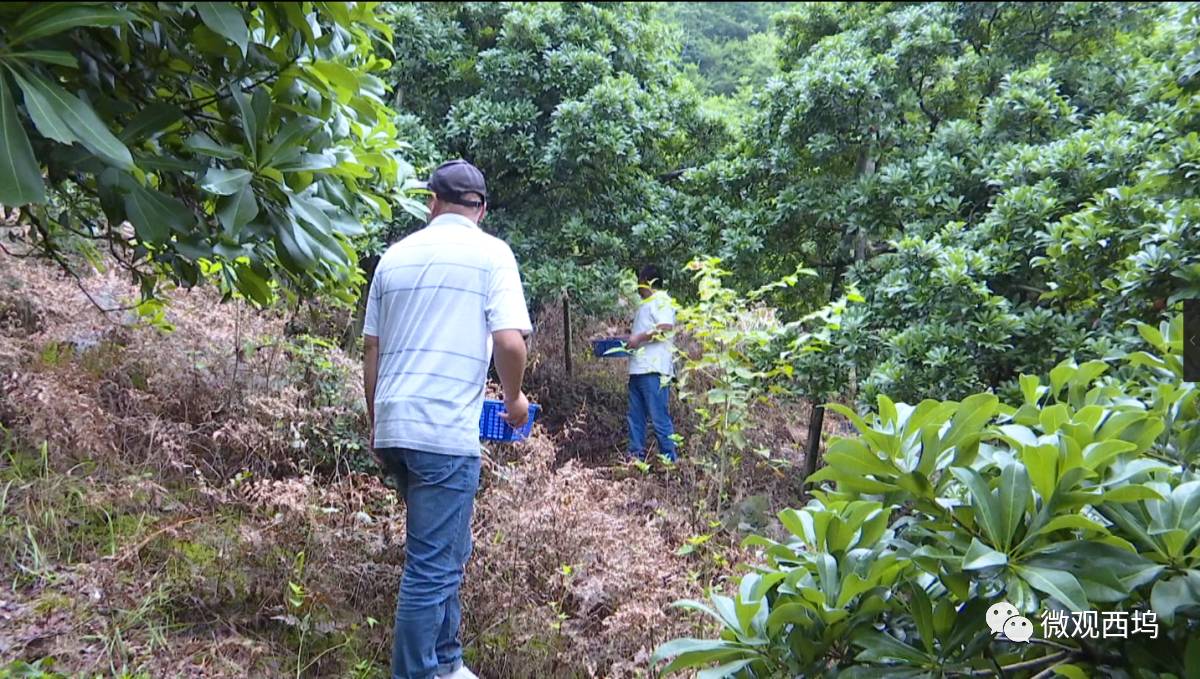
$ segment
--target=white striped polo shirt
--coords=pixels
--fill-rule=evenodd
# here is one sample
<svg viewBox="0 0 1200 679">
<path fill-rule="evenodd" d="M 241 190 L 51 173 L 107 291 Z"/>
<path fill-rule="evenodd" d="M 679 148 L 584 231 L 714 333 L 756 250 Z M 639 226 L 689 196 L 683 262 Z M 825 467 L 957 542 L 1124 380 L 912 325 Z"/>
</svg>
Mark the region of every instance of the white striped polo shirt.
<svg viewBox="0 0 1200 679">
<path fill-rule="evenodd" d="M 379 359 L 375 403 L 375 447 L 400 447 L 448 455 L 479 456 L 479 424 L 492 348 L 491 332 L 513 328 L 529 334 L 531 325 L 516 260 L 506 242 L 483 232 L 470 218 L 446 213 L 432 220 L 427 226 L 390 247 L 380 259 L 370 286 L 363 333 L 379 337 Z"/>
</svg>

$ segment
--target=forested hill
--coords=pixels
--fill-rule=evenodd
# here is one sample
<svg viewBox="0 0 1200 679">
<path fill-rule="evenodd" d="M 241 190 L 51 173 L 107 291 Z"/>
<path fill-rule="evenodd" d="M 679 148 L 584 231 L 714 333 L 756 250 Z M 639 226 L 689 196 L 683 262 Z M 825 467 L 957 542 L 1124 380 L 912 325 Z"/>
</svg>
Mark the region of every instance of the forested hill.
<svg viewBox="0 0 1200 679">
<path fill-rule="evenodd" d="M 785 2 L 709 2 L 705 3 L 666 3 L 663 10 L 664 20 L 678 25 L 683 33 L 681 57 L 686 72 L 688 65 L 695 65 L 699 82 L 710 92 L 732 98 L 762 86 L 777 72 L 776 51 L 779 45 L 778 33 L 772 29 L 772 17 L 795 10 L 799 3 Z"/>
<path fill-rule="evenodd" d="M 485 173 L 490 198 L 481 227 L 512 245 L 534 321 L 525 387 L 542 411 L 527 440 L 486 445 L 463 595 L 464 660 L 486 678 L 642 677 L 691 672 L 704 679 L 827 677 L 1200 678 L 1200 397 L 1184 347 L 1200 345 L 1184 304 L 1200 298 L 1200 3 L 1134 2 L 741 3 L 359 2 L 0 3 L 0 618 L 0 677 L 386 677 L 408 511 L 375 462 L 364 399 L 362 315 L 373 262 L 390 244 L 427 223 L 429 194 L 420 181 L 444 160 L 465 157 Z M 666 382 L 680 456 L 629 460 L 630 363 L 617 352 L 641 303 L 635 271 L 650 263 L 674 302 L 673 340 L 674 376 Z"/>
<path fill-rule="evenodd" d="M 728 39 L 769 23 L 763 5 L 551 5 L 523 8 L 469 4 L 398 9 L 394 78 L 429 154 L 471 157 L 493 172 L 497 196 L 491 220 L 524 261 L 529 289 L 540 303 L 568 294 L 588 312 L 611 305 L 620 273 L 640 261 L 656 261 L 678 292 L 694 290 L 682 267 L 695 257 L 719 256 L 734 285 L 746 291 L 808 267 L 816 273 L 766 296 L 788 318 L 796 318 L 853 288 L 862 294 L 829 350 L 803 360 L 807 394 L 839 394 L 850 380 L 867 403 L 881 392 L 905 399 L 961 396 L 982 388 L 1015 389 L 1018 373 L 1045 371 L 1067 356 L 1100 357 L 1134 336 L 1126 320 L 1153 320 L 1178 298 L 1176 285 L 1195 285 L 1195 235 L 1189 228 L 1194 183 L 1185 170 L 1195 140 L 1195 5 L 1164 4 L 806 4 L 780 10 L 770 18 L 773 49 L 754 49 L 774 70 L 750 86 L 746 106 L 711 106 L 712 96 L 684 75 L 684 54 L 720 37 L 731 50 L 748 43 Z M 741 70 L 725 65 L 721 77 Z"/>
</svg>

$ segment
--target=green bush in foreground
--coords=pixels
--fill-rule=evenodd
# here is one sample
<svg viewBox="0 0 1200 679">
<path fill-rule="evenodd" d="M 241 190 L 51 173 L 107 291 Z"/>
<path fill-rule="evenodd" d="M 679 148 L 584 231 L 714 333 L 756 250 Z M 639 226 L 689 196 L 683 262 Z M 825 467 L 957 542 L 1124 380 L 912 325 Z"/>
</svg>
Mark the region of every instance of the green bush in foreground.
<svg viewBox="0 0 1200 679">
<path fill-rule="evenodd" d="M 665 672 L 715 665 L 704 677 L 845 676 L 1051 676 L 1183 677 L 1200 674 L 1200 425 L 1195 384 L 1182 382 L 1182 319 L 1159 327 L 1137 326 L 1151 351 L 1132 353 L 1119 362 L 1062 363 L 1050 373 L 1048 385 L 1031 375 L 1020 378 L 1023 402 L 1014 408 L 985 392 L 957 402 L 926 400 L 914 407 L 879 397 L 878 412 L 863 417 L 834 405 L 854 422 L 859 438 L 834 438 L 815 482 L 825 482 L 805 508 L 784 510 L 779 517 L 791 536 L 782 543 L 755 536 L 747 541 L 764 549 L 766 561 L 742 579 L 736 596 L 713 595 L 711 606 L 690 600 L 679 605 L 711 614 L 723 627 L 719 640 L 678 639 L 658 648 L 657 659 L 673 658 Z M 1009 602 L 1034 623 L 1034 641 L 1023 644 L 992 636 L 984 613 L 1000 600 Z M 1078 638 L 1071 615 L 1096 610 L 1095 638 Z M 1100 621 L 1123 614 L 1128 625 L 1123 638 Z M 1047 639 L 1044 620 L 1067 619 L 1065 632 Z"/>
<path fill-rule="evenodd" d="M 0 205 L 22 208 L 23 241 L 66 267 L 67 255 L 79 251 L 97 266 L 118 263 L 141 287 L 147 315 L 160 309 L 150 301 L 164 286 L 212 283 L 264 306 L 281 294 L 354 299 L 361 284 L 357 249 L 368 226 L 391 219 L 394 206 L 422 215 L 421 207 L 407 192 L 415 171 L 403 158 L 383 76 L 392 63 L 376 54 L 376 44 L 393 38 L 378 3 L 298 2 L 212 3 L 5 3 L 0 9 L 0 195 Z"/>
</svg>

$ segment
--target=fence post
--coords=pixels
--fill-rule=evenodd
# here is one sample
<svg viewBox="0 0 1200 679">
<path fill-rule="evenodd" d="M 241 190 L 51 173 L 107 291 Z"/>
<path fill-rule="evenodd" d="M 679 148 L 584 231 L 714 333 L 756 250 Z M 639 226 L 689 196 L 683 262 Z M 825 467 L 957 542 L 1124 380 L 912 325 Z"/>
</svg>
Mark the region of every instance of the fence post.
<svg viewBox="0 0 1200 679">
<path fill-rule="evenodd" d="M 823 405 L 813 402 L 808 428 L 808 437 L 806 449 L 804 479 L 815 473 L 819 456 L 820 445 L 825 409 Z M 834 271 L 831 283 L 830 302 L 836 300 L 843 272 L 845 267 L 837 266 Z"/>
<path fill-rule="evenodd" d="M 572 334 L 569 295 L 564 292 L 562 300 L 563 310 L 564 344 L 563 348 L 566 373 L 569 379 L 573 378 L 572 344 Z"/>
</svg>

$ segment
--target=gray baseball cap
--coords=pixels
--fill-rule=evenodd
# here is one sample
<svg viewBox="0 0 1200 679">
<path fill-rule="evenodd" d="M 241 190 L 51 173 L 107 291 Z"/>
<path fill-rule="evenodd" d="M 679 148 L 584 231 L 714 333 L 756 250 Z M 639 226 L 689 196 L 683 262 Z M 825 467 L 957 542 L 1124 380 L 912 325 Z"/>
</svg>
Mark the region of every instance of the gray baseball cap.
<svg viewBox="0 0 1200 679">
<path fill-rule="evenodd" d="M 478 207 L 484 204 L 479 201 L 466 198 L 466 194 L 475 193 L 481 195 L 485 203 L 487 199 L 486 183 L 482 171 L 462 158 L 443 163 L 434 170 L 424 187 L 431 191 L 441 199 L 457 204 L 469 207 Z"/>
</svg>

